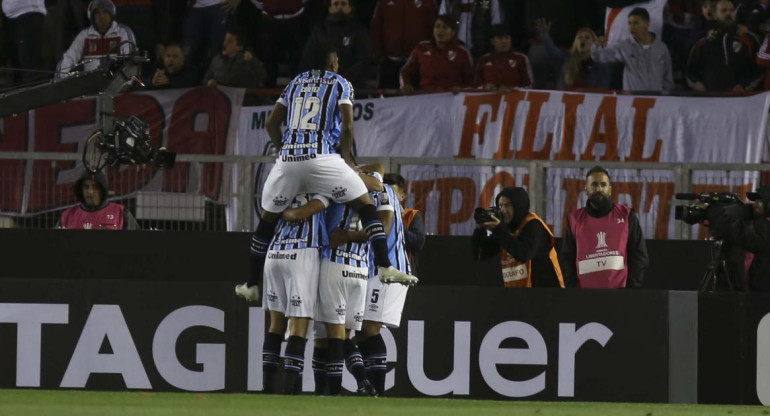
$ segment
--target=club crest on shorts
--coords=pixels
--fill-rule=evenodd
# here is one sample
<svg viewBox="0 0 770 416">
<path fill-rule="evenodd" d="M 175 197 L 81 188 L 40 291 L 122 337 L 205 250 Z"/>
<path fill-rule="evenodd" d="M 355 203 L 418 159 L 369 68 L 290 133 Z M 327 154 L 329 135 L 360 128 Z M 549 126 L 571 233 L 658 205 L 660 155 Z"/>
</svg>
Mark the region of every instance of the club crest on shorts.
<svg viewBox="0 0 770 416">
<path fill-rule="evenodd" d="M 288 198 L 283 196 L 278 196 L 273 199 L 273 201 L 274 205 L 278 207 L 285 206 L 288 202 Z"/>
<path fill-rule="evenodd" d="M 302 302 L 301 297 L 299 296 L 291 296 L 290 302 L 292 306 L 297 307 L 301 306 Z"/>
<path fill-rule="evenodd" d="M 338 306 L 335 310 L 338 316 L 345 316 L 346 312 L 346 305 L 338 305 Z"/>
<path fill-rule="evenodd" d="M 269 302 L 273 302 L 277 301 L 278 297 L 275 291 L 271 290 L 267 290 L 266 295 L 266 297 Z"/>
<path fill-rule="evenodd" d="M 348 188 L 339 187 L 335 187 L 332 192 L 332 197 L 336 199 L 340 199 L 344 197 L 346 195 L 347 189 Z"/>
<path fill-rule="evenodd" d="M 357 312 L 354 317 L 354 321 L 358 323 L 360 322 L 362 323 L 364 319 L 364 313 L 362 312 Z"/>
</svg>

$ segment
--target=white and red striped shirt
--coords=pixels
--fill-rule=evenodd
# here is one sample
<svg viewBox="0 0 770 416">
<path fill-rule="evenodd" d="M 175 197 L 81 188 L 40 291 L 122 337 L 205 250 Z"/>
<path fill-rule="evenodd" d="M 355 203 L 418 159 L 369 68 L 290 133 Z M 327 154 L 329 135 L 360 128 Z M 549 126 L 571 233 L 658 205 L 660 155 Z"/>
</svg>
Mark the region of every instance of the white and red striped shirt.
<svg viewBox="0 0 770 416">
<path fill-rule="evenodd" d="M 99 65 L 98 58 L 111 55 L 128 54 L 135 47 L 136 39 L 132 30 L 128 27 L 114 21 L 103 37 L 92 25 L 83 30 L 77 35 L 57 66 L 57 76 L 63 75 L 69 72 L 82 61 L 84 62 L 84 71 L 89 71 L 97 69 Z"/>
</svg>

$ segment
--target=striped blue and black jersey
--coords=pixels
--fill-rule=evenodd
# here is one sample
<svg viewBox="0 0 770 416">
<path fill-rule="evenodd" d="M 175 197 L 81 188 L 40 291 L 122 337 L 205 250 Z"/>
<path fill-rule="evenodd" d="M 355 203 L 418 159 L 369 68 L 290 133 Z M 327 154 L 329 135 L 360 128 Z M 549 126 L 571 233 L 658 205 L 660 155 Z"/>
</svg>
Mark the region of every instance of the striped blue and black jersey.
<svg viewBox="0 0 770 416">
<path fill-rule="evenodd" d="M 336 263 L 349 265 L 355 267 L 368 267 L 369 245 L 368 241 L 348 241 L 346 244 L 335 247 L 324 246 L 322 253 L 322 258 Z M 347 231 L 360 231 L 363 229 L 357 212 L 345 204 L 332 203 L 326 210 L 326 228 L 330 234 L 336 228 L 340 228 Z"/>
<path fill-rule="evenodd" d="M 269 249 L 273 251 L 280 251 L 313 248 L 319 249 L 324 246 L 328 245 L 328 236 L 324 222 L 323 211 L 305 220 L 297 222 L 287 222 L 282 219 L 279 219 L 274 236 L 271 242 Z M 314 198 L 324 198 L 311 194 L 300 194 L 295 197 L 290 206 L 292 208 L 299 207 L 307 203 Z"/>
<path fill-rule="evenodd" d="M 352 104 L 354 97 L 354 91 L 350 82 L 343 77 L 333 72 L 313 70 L 298 74 L 285 88 L 277 102 L 287 107 L 287 129 L 283 132 L 281 156 L 333 154 L 338 153 L 335 147 L 339 144 L 342 123 L 339 104 Z"/>
<path fill-rule="evenodd" d="M 390 229 L 387 234 L 387 242 L 389 258 L 392 265 L 399 270 L 406 273 L 411 273 L 410 265 L 407 258 L 407 254 L 405 249 L 404 228 L 402 217 L 402 208 L 393 190 L 390 185 L 384 184 L 385 191 L 371 193 L 378 211 L 388 210 L 394 212 L 394 218 Z M 374 264 L 373 251 L 370 254 L 370 276 L 374 275 L 371 270 Z"/>
</svg>

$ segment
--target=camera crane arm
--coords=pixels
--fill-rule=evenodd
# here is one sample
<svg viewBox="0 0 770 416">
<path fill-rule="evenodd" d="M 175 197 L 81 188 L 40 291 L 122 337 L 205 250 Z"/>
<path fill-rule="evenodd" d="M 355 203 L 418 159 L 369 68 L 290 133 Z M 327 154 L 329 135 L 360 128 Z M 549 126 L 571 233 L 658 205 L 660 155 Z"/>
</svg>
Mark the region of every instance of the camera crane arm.
<svg viewBox="0 0 770 416">
<path fill-rule="evenodd" d="M 79 73 L 42 84 L 24 88 L 0 94 L 0 117 L 11 116 L 35 108 L 89 95 L 97 95 L 99 112 L 97 118 L 97 129 L 108 135 L 113 132 L 114 104 L 114 98 L 119 94 L 126 84 L 136 80 L 141 68 L 141 64 L 148 61 L 146 57 L 138 55 L 118 55 L 102 58 L 98 69 L 83 73 Z"/>
</svg>

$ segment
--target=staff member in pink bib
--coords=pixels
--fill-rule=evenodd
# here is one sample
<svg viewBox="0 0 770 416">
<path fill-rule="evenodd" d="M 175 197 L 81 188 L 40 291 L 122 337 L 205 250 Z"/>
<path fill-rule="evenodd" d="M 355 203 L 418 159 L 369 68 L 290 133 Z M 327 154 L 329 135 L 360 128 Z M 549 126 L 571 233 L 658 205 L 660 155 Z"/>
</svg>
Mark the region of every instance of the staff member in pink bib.
<svg viewBox="0 0 770 416">
<path fill-rule="evenodd" d="M 139 229 L 138 223 L 128 209 L 121 205 L 107 200 L 106 197 L 108 189 L 106 177 L 102 172 L 94 173 L 86 172 L 78 180 L 75 185 L 75 195 L 80 203 L 63 211 L 57 228 L 74 229 L 93 229 L 108 230 Z"/>
<path fill-rule="evenodd" d="M 611 193 L 612 189 L 608 171 L 597 165 L 588 172 L 585 188 L 588 199 L 586 206 L 570 213 L 568 217 L 568 224 L 559 256 L 565 284 L 568 287 L 595 288 L 641 288 L 648 263 L 648 258 L 646 246 L 638 219 L 629 206 L 612 202 Z"/>
</svg>

